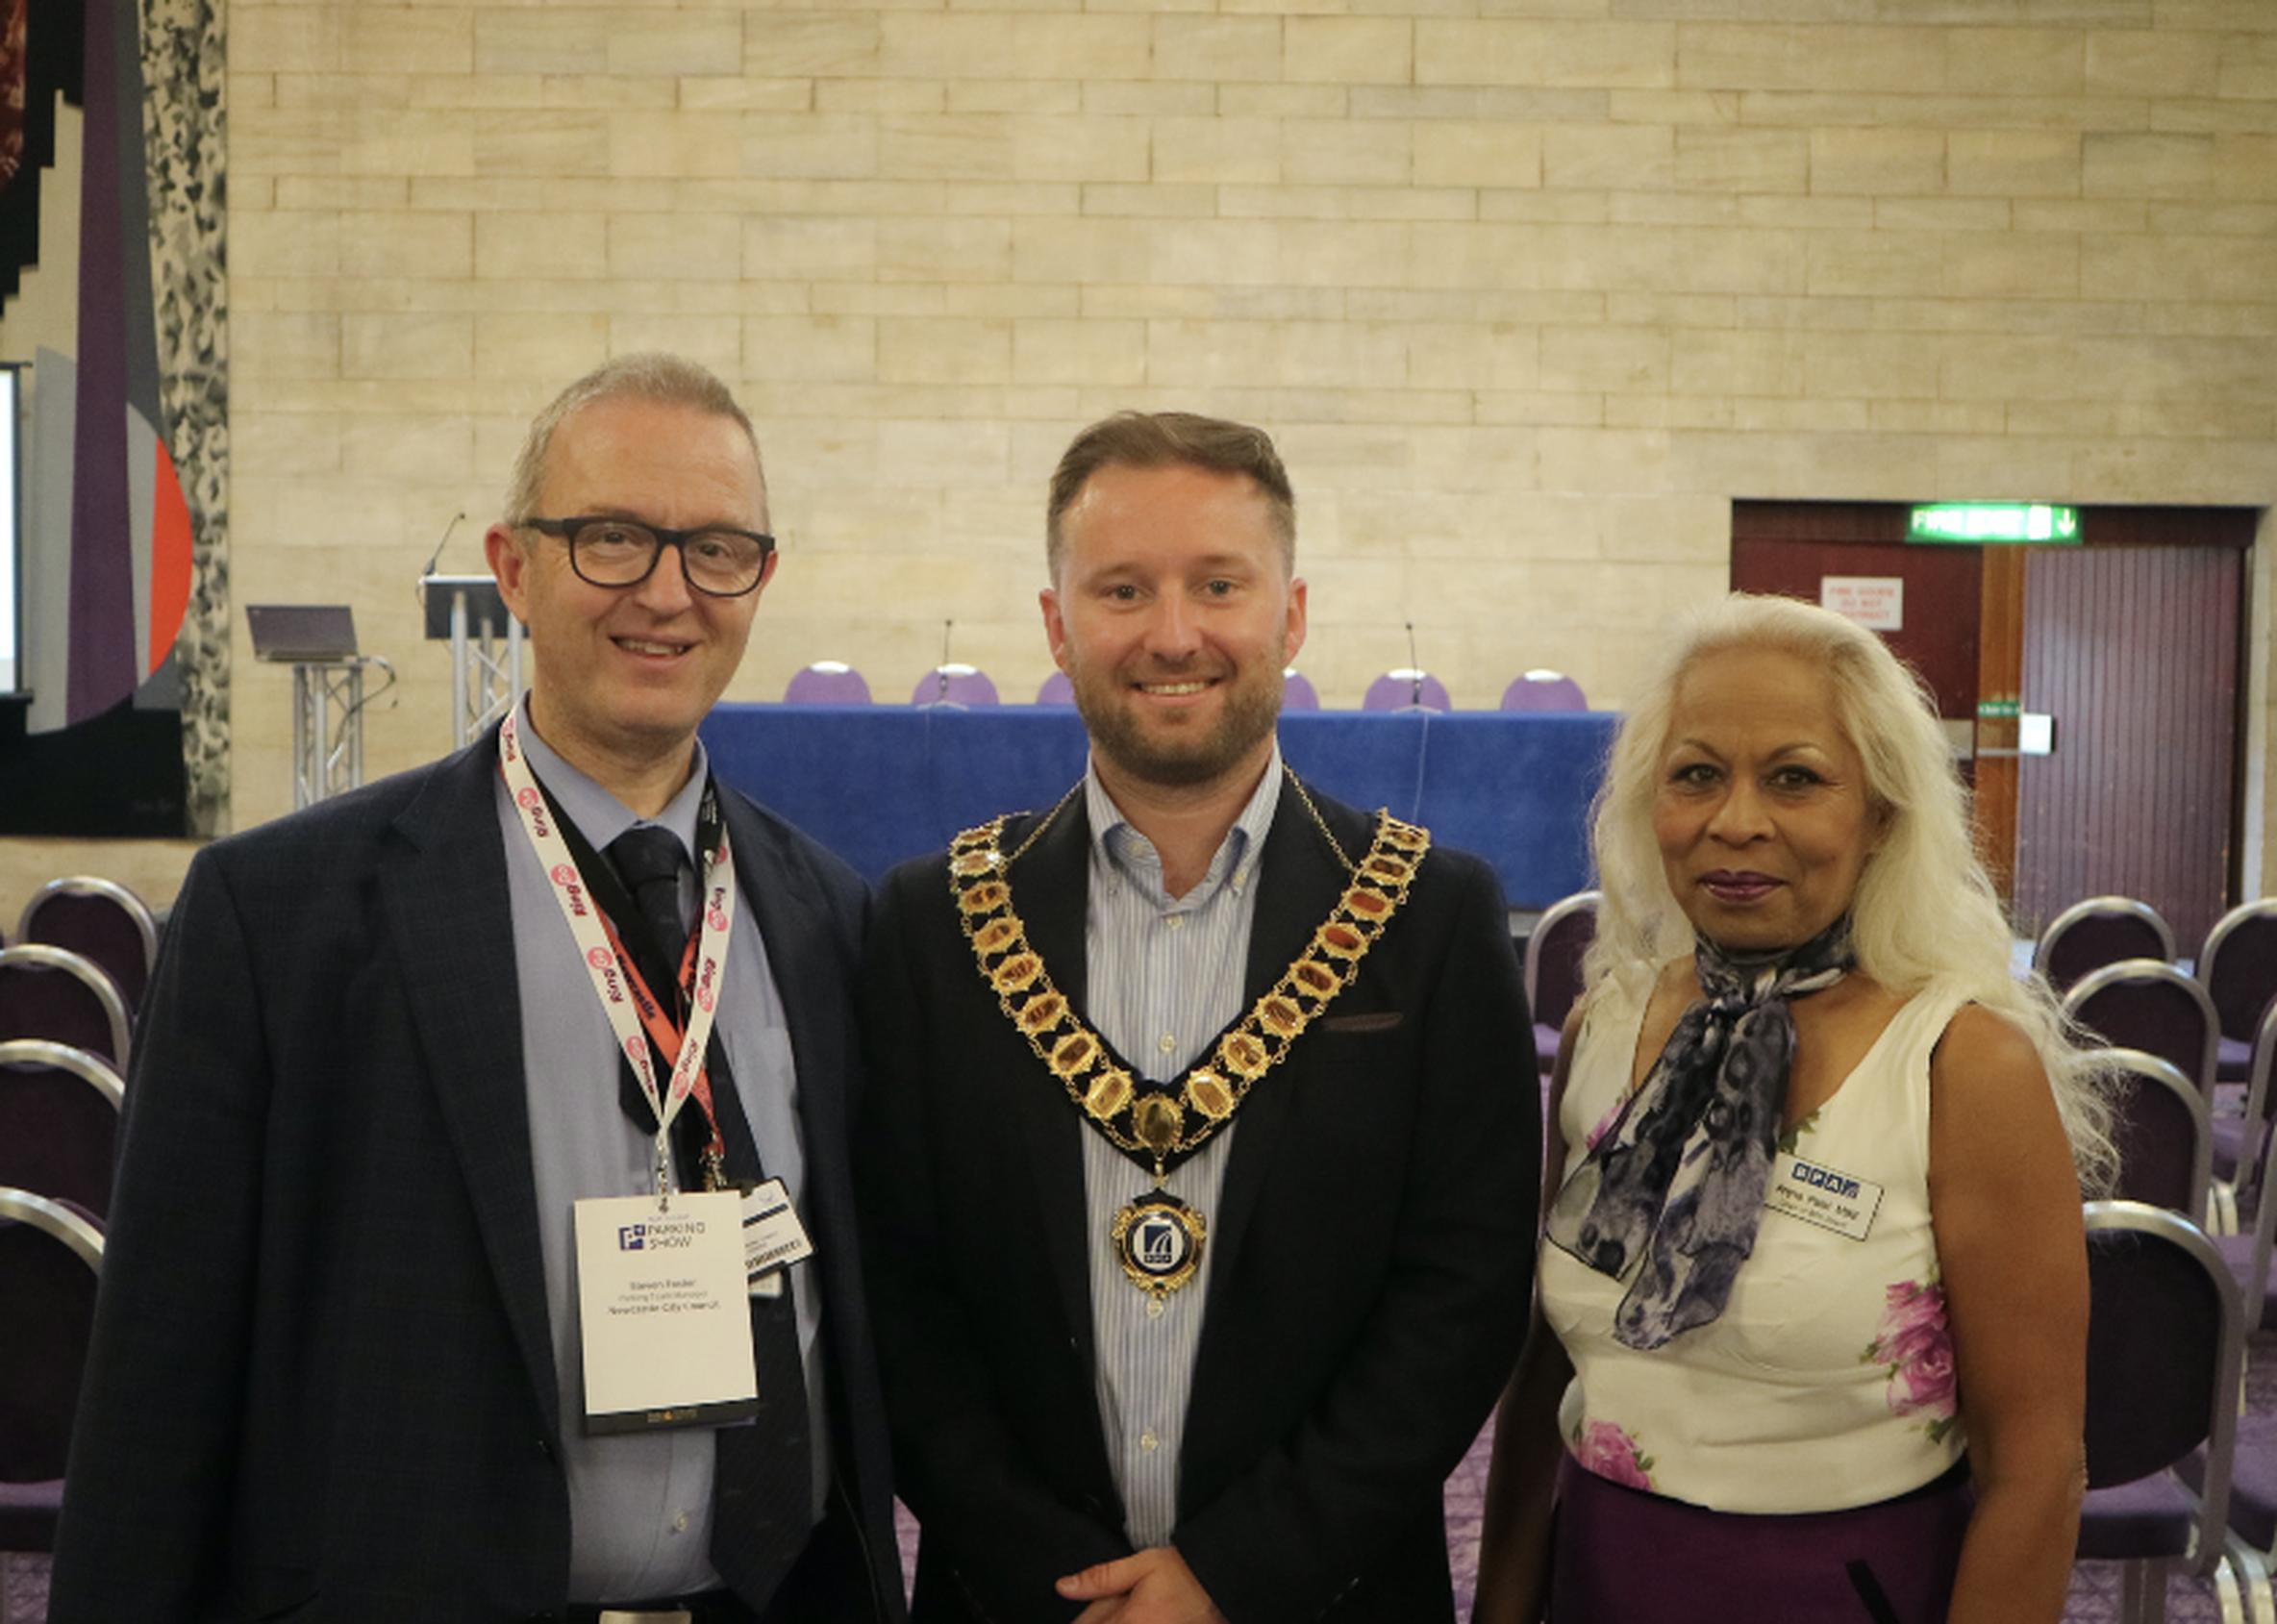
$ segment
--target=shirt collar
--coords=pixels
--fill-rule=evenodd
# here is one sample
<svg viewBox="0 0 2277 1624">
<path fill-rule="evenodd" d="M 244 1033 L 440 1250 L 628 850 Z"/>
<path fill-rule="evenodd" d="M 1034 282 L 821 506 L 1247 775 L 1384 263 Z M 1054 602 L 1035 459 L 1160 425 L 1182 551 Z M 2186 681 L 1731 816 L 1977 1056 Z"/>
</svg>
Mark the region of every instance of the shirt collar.
<svg viewBox="0 0 2277 1624">
<path fill-rule="evenodd" d="M 1277 738 L 1260 782 L 1226 836 L 1194 891 L 1179 901 L 1208 902 L 1221 887 L 1230 885 L 1237 895 L 1245 889 L 1274 818 L 1285 772 Z M 1100 782 L 1094 757 L 1088 762 L 1084 785 L 1086 809 L 1094 857 L 1129 881 L 1143 884 L 1159 893 L 1163 888 L 1161 862 L 1151 842 L 1129 823 Z"/>
<path fill-rule="evenodd" d="M 694 852 L 701 800 L 710 777 L 708 754 L 700 737 L 695 740 L 691 770 L 687 783 L 653 819 L 638 816 L 595 780 L 566 761 L 540 737 L 531 717 L 527 692 L 519 704 L 520 740 L 535 775 L 596 852 L 604 852 L 614 839 L 633 827 L 648 824 L 667 830 L 679 839 L 685 857 Z"/>
</svg>

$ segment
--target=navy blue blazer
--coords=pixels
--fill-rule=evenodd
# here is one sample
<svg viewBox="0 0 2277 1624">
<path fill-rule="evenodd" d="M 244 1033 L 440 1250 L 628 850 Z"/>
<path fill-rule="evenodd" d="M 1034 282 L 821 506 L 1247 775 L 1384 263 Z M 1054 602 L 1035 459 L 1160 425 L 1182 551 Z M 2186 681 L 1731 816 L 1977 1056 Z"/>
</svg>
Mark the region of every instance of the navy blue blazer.
<svg viewBox="0 0 2277 1624">
<path fill-rule="evenodd" d="M 50 1595 L 53 1624 L 286 1619 L 365 1624 L 555 1618 L 564 1608 L 571 1531 L 536 1202 L 493 736 L 450 757 L 207 848 L 191 862 L 145 1006 L 130 1087 L 95 1334 L 77 1423 Z M 824 1308 L 835 1509 L 855 1532 L 838 1574 L 846 1618 L 898 1618 L 903 1609 L 890 1526 L 889 1469 L 853 1217 L 847 1137 L 861 1069 L 853 989 L 867 897 L 851 869 L 774 816 L 733 792 L 722 796 L 742 887 L 769 948 L 792 1040 Z M 735 1483 L 721 1482 L 721 1539 L 731 1539 Z"/>
<path fill-rule="evenodd" d="M 1179 1465 L 1176 1545 L 1232 1624 L 1426 1624 L 1453 1612 L 1440 1491 L 1510 1375 L 1529 1312 L 1539 1147 L 1539 1088 L 1530 1026 L 1498 884 L 1476 857 L 1439 847 L 1357 978 L 1242 1104 L 1207 1244 L 1215 1248 Z M 858 1140 L 875 1307 L 902 1495 L 924 1522 L 913 1615 L 928 1623 L 1061 1624 L 1080 1611 L 1052 1591 L 1053 1578 L 1129 1552 L 1095 1394 L 1088 1249 L 1107 1244 L 1086 1213 L 1079 1114 L 980 980 L 938 856 L 899 867 L 881 887 L 866 973 L 872 1080 Z M 1243 1007 L 1272 986 L 1325 918 L 1348 880 L 1295 795 L 1284 794 L 1262 854 Z M 1010 870 L 1016 905 L 1060 990 L 1083 1006 L 1088 824 L 1077 799 Z M 1340 847 L 1355 860 L 1368 846 L 1369 819 L 1316 794 Z M 1035 827 L 1025 814 L 1003 833 L 1008 853 Z"/>
</svg>

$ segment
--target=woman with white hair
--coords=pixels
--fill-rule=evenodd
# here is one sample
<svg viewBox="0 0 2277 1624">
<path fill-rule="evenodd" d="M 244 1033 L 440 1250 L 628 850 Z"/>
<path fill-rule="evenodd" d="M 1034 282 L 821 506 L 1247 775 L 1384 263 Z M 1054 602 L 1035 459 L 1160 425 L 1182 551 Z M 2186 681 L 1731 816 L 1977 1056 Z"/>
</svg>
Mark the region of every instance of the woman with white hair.
<svg viewBox="0 0 2277 1624">
<path fill-rule="evenodd" d="M 2081 1494 L 2088 1287 L 2079 1197 L 2109 1174 L 2108 1111 L 2043 983 L 2012 977 L 2008 925 L 1970 842 L 1964 791 L 1922 687 L 1872 633 L 1801 602 L 1734 595 L 1689 626 L 1624 723 L 1593 812 L 1592 846 L 1604 899 L 1553 1083 L 1536 1328 L 1502 1405 L 1488 1503 L 1476 1624 L 1694 1621 L 2054 1624 L 2063 1610 Z"/>
</svg>

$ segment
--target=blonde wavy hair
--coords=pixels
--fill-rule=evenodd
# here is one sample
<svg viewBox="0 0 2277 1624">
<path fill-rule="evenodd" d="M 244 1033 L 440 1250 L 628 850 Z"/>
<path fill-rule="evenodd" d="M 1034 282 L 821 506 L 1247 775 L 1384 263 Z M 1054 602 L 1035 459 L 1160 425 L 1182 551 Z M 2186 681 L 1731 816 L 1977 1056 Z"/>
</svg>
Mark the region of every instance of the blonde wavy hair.
<svg viewBox="0 0 2277 1624">
<path fill-rule="evenodd" d="M 1692 949 L 1694 935 L 1667 883 L 1651 818 L 1671 718 L 1682 679 L 1704 655 L 1739 647 L 1778 650 L 1823 669 L 1838 723 L 1862 759 L 1867 801 L 1880 819 L 1883 836 L 1865 862 L 1851 907 L 1859 971 L 1900 997 L 1940 982 L 2011 1021 L 2031 1039 L 2047 1072 L 2085 1190 L 2106 1189 L 2115 1169 L 2107 1077 L 2084 1060 L 2083 1035 L 2066 1021 L 2055 995 L 2038 971 L 2019 981 L 2011 971 L 2012 929 L 1972 842 L 1966 795 L 1926 686 L 1874 634 L 1832 612 L 1792 599 L 1735 593 L 1682 623 L 1619 729 L 1591 812 L 1591 850 L 1601 890 L 1594 939 L 1584 962 L 1585 988 L 1591 994 L 1610 980 L 1637 998 L 1646 995 L 1664 963 Z"/>
</svg>

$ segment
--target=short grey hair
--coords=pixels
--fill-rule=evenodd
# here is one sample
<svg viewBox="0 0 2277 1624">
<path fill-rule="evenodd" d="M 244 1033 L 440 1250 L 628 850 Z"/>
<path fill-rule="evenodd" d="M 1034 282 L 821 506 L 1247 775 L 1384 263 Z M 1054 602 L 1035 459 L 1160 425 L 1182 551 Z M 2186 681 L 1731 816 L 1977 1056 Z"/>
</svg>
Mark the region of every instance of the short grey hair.
<svg viewBox="0 0 2277 1624">
<path fill-rule="evenodd" d="M 522 526 L 535 516 L 549 446 L 560 426 L 583 408 L 606 400 L 630 398 L 684 407 L 737 422 L 749 439 L 763 492 L 765 478 L 756 436 L 749 417 L 718 376 L 695 362 L 666 352 L 639 352 L 613 359 L 565 387 L 533 420 L 513 470 L 504 516 L 507 525 Z"/>
</svg>

